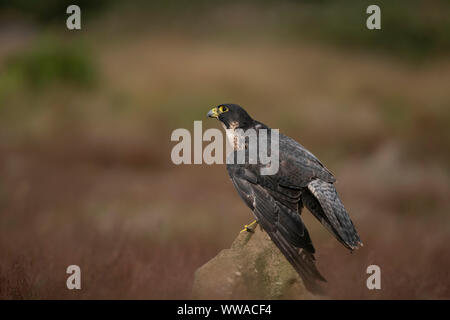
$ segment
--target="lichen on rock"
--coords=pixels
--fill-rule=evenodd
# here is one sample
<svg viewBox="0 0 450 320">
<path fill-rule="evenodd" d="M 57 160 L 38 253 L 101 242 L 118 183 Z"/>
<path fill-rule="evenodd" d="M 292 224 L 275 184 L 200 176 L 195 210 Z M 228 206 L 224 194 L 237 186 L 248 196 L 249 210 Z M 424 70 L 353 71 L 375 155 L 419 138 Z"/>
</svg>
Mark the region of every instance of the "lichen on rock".
<svg viewBox="0 0 450 320">
<path fill-rule="evenodd" d="M 197 270 L 195 276 L 192 293 L 193 299 L 315 299 L 319 298 L 308 291 L 303 284 L 301 278 L 264 231 L 257 227 L 251 232 L 243 232 L 239 234 L 232 244 L 231 248 L 222 250 L 219 254 Z"/>
</svg>

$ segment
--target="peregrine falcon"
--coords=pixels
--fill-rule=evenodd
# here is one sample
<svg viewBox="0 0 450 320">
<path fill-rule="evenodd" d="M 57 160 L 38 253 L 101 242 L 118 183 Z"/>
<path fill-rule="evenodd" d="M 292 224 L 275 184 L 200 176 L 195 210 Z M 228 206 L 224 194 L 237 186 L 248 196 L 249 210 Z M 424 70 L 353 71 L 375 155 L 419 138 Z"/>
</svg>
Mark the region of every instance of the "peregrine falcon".
<svg viewBox="0 0 450 320">
<path fill-rule="evenodd" d="M 318 291 L 320 281 L 326 281 L 315 266 L 314 249 L 310 236 L 300 216 L 302 208 L 306 207 L 331 234 L 348 249 L 352 251 L 358 248 L 362 243 L 354 226 L 336 191 L 334 184 L 336 180 L 332 173 L 310 152 L 294 140 L 280 133 L 279 138 L 279 170 L 273 175 L 262 175 L 260 171 L 262 164 L 258 162 L 254 164 L 248 160 L 248 144 L 236 143 L 239 134 L 249 129 L 259 130 L 266 129 L 268 133 L 272 130 L 264 124 L 253 119 L 243 108 L 236 104 L 223 104 L 210 110 L 206 116 L 218 119 L 226 130 L 228 138 L 234 150 L 228 154 L 236 157 L 239 152 L 244 152 L 247 156 L 246 160 L 240 164 L 227 162 L 227 170 L 232 182 L 242 199 L 252 211 L 256 220 L 253 224 L 259 224 L 302 278 L 305 285 L 308 289 Z M 243 230 L 252 231 L 248 226 Z"/>
</svg>

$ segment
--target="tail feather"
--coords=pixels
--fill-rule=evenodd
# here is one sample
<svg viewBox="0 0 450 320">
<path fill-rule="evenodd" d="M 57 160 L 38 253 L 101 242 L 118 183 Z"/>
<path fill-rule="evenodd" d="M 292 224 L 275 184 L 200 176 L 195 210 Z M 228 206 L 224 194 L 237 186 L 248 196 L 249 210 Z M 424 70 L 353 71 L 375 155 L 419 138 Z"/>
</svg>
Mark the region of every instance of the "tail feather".
<svg viewBox="0 0 450 320">
<path fill-rule="evenodd" d="M 362 243 L 352 221 L 344 207 L 339 197 L 333 184 L 317 179 L 310 182 L 302 197 L 303 203 L 324 226 L 346 247 L 351 250 L 357 249 Z"/>
<path fill-rule="evenodd" d="M 327 281 L 320 273 L 316 266 L 313 252 L 314 252 L 309 235 L 300 218 L 297 212 L 291 215 L 290 209 L 278 203 L 272 202 L 277 205 L 277 210 L 274 211 L 279 213 L 276 223 L 270 223 L 267 219 L 267 214 L 263 211 L 267 208 L 258 202 L 254 211 L 255 216 L 259 218 L 258 221 L 274 243 L 301 277 L 306 288 L 313 293 L 324 293 L 317 281 Z M 291 230 L 294 230 L 294 226 L 298 233 L 294 236 Z"/>
<path fill-rule="evenodd" d="M 315 293 L 320 293 L 319 281 L 326 281 L 316 267 L 314 257 L 314 249 L 308 232 L 300 217 L 299 213 L 278 201 L 266 190 L 262 186 L 251 184 L 246 191 L 251 194 L 251 207 L 258 222 L 267 233 L 276 246 L 298 273 L 302 279 L 307 289 Z M 234 184 L 240 186 L 240 191 L 244 190 L 238 183 Z"/>
<path fill-rule="evenodd" d="M 321 274 L 317 268 L 315 264 L 315 260 L 313 255 L 305 250 L 296 248 L 291 245 L 283 238 L 279 232 L 274 233 L 269 233 L 270 237 L 275 244 L 280 250 L 302 279 L 305 286 L 308 290 L 314 293 L 323 293 L 323 289 L 318 282 L 319 281 L 326 282 L 326 280 Z"/>
</svg>

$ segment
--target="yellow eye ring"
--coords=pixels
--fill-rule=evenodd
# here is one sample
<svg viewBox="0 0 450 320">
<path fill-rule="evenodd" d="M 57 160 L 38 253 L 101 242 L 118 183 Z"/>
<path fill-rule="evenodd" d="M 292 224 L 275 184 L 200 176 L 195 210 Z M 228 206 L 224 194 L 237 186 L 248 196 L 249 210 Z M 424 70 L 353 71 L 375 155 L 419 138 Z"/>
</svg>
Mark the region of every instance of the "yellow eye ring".
<svg viewBox="0 0 450 320">
<path fill-rule="evenodd" d="M 220 106 L 219 109 L 220 112 L 223 113 L 229 111 L 229 108 L 225 106 Z"/>
</svg>

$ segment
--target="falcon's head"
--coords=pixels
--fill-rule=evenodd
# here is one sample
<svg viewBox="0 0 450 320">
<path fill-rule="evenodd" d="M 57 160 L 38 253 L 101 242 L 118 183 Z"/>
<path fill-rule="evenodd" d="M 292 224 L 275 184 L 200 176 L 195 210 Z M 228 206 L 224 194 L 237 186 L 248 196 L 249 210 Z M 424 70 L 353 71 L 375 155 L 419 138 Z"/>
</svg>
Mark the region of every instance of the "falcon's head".
<svg viewBox="0 0 450 320">
<path fill-rule="evenodd" d="M 224 126 L 228 129 L 233 129 L 240 128 L 245 129 L 252 125 L 254 121 L 243 108 L 236 104 L 222 104 L 212 109 L 208 112 L 207 116 L 212 118 L 216 118 L 223 123 Z"/>
</svg>

